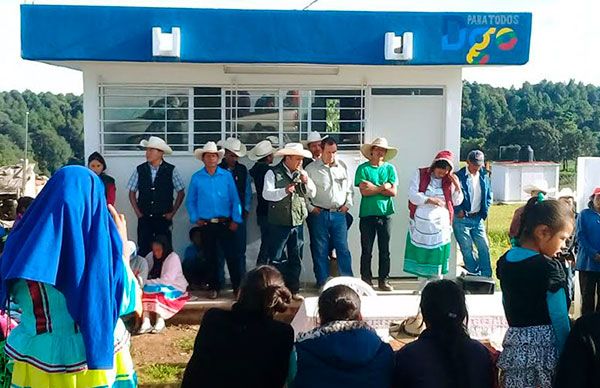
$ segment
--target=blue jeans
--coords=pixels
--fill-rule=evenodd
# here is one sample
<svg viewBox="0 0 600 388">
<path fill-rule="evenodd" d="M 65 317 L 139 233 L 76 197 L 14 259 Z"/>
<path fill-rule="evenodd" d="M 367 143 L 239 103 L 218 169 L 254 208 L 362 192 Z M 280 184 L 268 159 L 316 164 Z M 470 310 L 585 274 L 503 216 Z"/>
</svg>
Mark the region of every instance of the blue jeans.
<svg viewBox="0 0 600 388">
<path fill-rule="evenodd" d="M 461 251 L 466 268 L 469 273 L 476 274 L 487 277 L 492 277 L 492 271 L 490 259 L 489 247 L 485 229 L 484 220 L 480 217 L 476 216 L 471 218 L 467 217 L 459 218 L 455 216 L 453 224 L 453 230 Z M 474 255 L 473 243 L 477 250 L 477 257 Z"/>
<path fill-rule="evenodd" d="M 303 237 L 303 224 L 295 227 L 269 224 L 268 247 L 267 251 L 268 263 L 277 268 L 281 273 L 284 279 L 285 284 L 292 293 L 298 293 L 300 286 L 300 280 L 302 252 L 304 244 Z M 283 252 L 287 247 L 287 257 Z"/>
<path fill-rule="evenodd" d="M 351 264 L 351 256 L 347 242 L 347 225 L 345 213 L 322 210 L 318 214 L 310 213 L 307 220 L 310 224 L 311 253 L 313 258 L 313 263 L 317 286 L 320 287 L 324 284 L 329 276 L 329 255 L 331 248 L 335 249 L 337 256 L 337 260 L 341 276 L 353 276 Z"/>
</svg>

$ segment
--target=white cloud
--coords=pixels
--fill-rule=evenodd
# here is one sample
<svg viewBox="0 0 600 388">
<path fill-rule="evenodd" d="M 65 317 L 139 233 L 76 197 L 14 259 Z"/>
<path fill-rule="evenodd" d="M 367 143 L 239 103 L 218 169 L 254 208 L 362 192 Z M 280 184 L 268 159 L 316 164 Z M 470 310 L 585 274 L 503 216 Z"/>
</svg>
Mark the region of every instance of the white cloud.
<svg viewBox="0 0 600 388">
<path fill-rule="evenodd" d="M 434 11 L 533 12 L 533 18 L 530 61 L 526 66 L 512 67 L 489 67 L 465 68 L 464 75 L 465 79 L 501 86 L 520 85 L 523 81 L 536 82 L 545 79 L 556 81 L 566 81 L 570 79 L 600 85 L 600 51 L 597 44 L 600 34 L 596 29 L 594 15 L 600 14 L 600 2 L 593 0 L 456 0 L 319 0 L 310 6 L 310 10 Z M 0 55 L 0 90 L 19 90 L 30 89 L 37 92 L 44 91 L 82 93 L 82 79 L 81 72 L 35 62 L 25 61 L 20 58 L 20 20 L 18 0 L 0 1 L 0 36 L 4 37 L 2 51 Z M 194 0 L 39 0 L 34 4 L 54 4 L 193 7 L 279 9 L 302 9 L 313 0 L 206 0 L 201 2 Z"/>
</svg>

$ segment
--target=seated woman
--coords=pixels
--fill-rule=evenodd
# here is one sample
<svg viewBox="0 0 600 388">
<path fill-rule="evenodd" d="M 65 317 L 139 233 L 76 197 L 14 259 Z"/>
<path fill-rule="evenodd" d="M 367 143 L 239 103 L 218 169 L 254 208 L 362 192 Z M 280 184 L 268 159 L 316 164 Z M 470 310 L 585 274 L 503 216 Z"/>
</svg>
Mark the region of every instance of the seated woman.
<svg viewBox="0 0 600 388">
<path fill-rule="evenodd" d="M 428 283 L 422 293 L 420 308 L 427 328 L 421 334 L 417 340 L 405 346 L 397 352 L 394 373 L 394 388 L 485 388 L 493 386 L 493 365 L 490 353 L 484 345 L 470 338 L 466 326 L 468 315 L 464 292 L 455 282 L 448 280 L 439 280 Z"/>
<path fill-rule="evenodd" d="M 362 320 L 360 309 L 361 304 L 358 294 L 348 286 L 338 285 L 323 291 L 318 300 L 318 310 L 321 326 L 308 332 L 299 335 L 296 343 L 297 369 L 293 384 L 293 388 L 354 388 L 390 388 L 393 366 L 393 352 L 389 344 L 384 343 L 370 326 Z"/>
<path fill-rule="evenodd" d="M 150 271 L 144 284 L 142 300 L 143 306 L 142 324 L 138 334 L 150 333 L 161 333 L 165 327 L 165 320 L 170 318 L 182 309 L 189 297 L 186 291 L 188 284 L 184 276 L 179 256 L 174 252 L 168 239 L 164 236 L 157 236 L 152 244 L 152 250 L 146 257 Z M 155 325 L 151 324 L 151 315 L 155 315 Z"/>
<path fill-rule="evenodd" d="M 233 305 L 231 311 L 214 308 L 207 311 L 204 316 L 194 344 L 194 350 L 183 377 L 182 388 L 195 387 L 226 388 L 281 388 L 285 385 L 294 338 L 294 332 L 290 325 L 273 319 L 275 313 L 285 312 L 291 300 L 291 292 L 285 287 L 282 275 L 272 266 L 260 266 L 247 273 L 241 285 L 238 301 Z"/>
<path fill-rule="evenodd" d="M 107 205 L 102 184 L 97 176 L 84 167 L 68 166 L 56 172 L 10 235 L 1 261 L 0 306 L 6 306 L 7 298 L 12 297 L 22 308 L 21 323 L 9 333 L 5 348 L 12 371 L 11 387 L 25 387 L 42 388 L 133 387 L 138 384 L 129 350 L 129 335 L 119 317 L 134 311 L 140 304 L 135 279 L 128 265 L 128 253 L 122 242 L 128 240 L 124 217 Z"/>
</svg>

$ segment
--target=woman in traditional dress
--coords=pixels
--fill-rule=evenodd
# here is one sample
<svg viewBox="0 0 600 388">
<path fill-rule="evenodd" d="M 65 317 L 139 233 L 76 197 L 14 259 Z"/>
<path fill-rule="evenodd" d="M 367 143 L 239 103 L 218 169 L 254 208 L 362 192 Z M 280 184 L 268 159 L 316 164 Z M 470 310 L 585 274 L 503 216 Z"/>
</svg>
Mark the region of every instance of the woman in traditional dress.
<svg viewBox="0 0 600 388">
<path fill-rule="evenodd" d="M 103 183 L 105 188 L 105 193 L 108 204 L 112 205 L 114 206 L 116 199 L 116 188 L 115 179 L 105 173 L 107 166 L 105 160 L 101 154 L 97 152 L 93 152 L 88 158 L 88 168 L 95 172 L 99 176 Z"/>
<path fill-rule="evenodd" d="M 150 270 L 143 288 L 143 320 L 139 333 L 159 333 L 165 329 L 165 320 L 170 318 L 183 308 L 189 297 L 186 291 L 188 284 L 184 276 L 180 258 L 173 250 L 169 241 L 165 236 L 157 236 L 152 244 L 152 250 L 146 257 Z M 151 315 L 155 315 L 155 325 L 151 324 Z"/>
<path fill-rule="evenodd" d="M 420 168 L 413 177 L 408 190 L 410 217 L 408 234 L 406 244 L 404 263 L 404 271 L 427 279 L 432 278 L 440 278 L 448 272 L 448 262 L 450 254 L 453 210 L 453 206 L 462 203 L 464 197 L 457 176 L 452 172 L 454 156 L 452 152 L 445 150 L 437 154 L 430 167 Z"/>
<path fill-rule="evenodd" d="M 93 172 L 81 166 L 70 166 L 61 169 L 52 177 L 11 234 L 7 242 L 0 269 L 0 306 L 6 306 L 8 298 L 12 297 L 22 310 L 21 323 L 9 333 L 5 348 L 12 374 L 11 387 L 51 388 L 136 387 L 137 380 L 129 350 L 129 335 L 119 316 L 134 312 L 139 296 L 136 281 L 128 265 L 128 253 L 123 245 L 127 235 L 124 217 L 107 206 L 103 184 Z"/>
</svg>

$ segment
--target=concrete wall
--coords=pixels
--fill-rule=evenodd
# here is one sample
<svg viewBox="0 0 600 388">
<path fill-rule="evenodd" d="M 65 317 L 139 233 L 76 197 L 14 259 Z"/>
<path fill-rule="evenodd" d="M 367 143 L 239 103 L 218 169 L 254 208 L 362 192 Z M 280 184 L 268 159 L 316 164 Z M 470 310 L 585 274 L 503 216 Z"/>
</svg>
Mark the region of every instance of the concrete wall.
<svg viewBox="0 0 600 388">
<path fill-rule="evenodd" d="M 559 184 L 559 165 L 555 164 L 542 164 L 538 165 L 532 164 L 503 164 L 493 163 L 491 179 L 492 183 L 492 188 L 495 202 L 525 202 L 530 197 L 523 190 L 528 184 L 532 184 L 540 182 L 545 182 L 551 191 L 557 191 Z"/>
<path fill-rule="evenodd" d="M 430 136 L 419 136 L 418 122 L 412 122 L 417 125 L 406 129 L 406 136 L 389 133 L 388 138 L 403 139 L 402 144 L 396 144 L 401 149 L 412 149 L 414 152 L 400 152 L 394 163 L 399 171 L 402 189 L 396 199 L 397 214 L 394 220 L 392 243 L 392 276 L 401 276 L 403 249 L 406 236 L 407 212 L 407 196 L 405 188 L 408 184 L 408 180 L 417 167 L 428 165 L 439 147 L 449 149 L 458 155 L 460 140 L 461 95 L 462 91 L 461 72 L 460 67 L 424 67 L 414 68 L 389 66 L 375 67 L 342 66 L 338 75 L 225 74 L 221 65 L 160 64 L 86 63 L 81 65 L 84 74 L 85 150 L 86 155 L 99 149 L 100 145 L 98 100 L 98 86 L 102 84 L 143 84 L 222 86 L 236 85 L 240 88 L 254 86 L 299 87 L 345 86 L 424 87 L 439 87 L 444 89 L 441 112 L 435 112 L 439 126 Z M 127 199 L 126 183 L 135 166 L 144 161 L 143 151 L 129 155 L 106 154 L 108 172 L 117 180 L 117 206 L 129 219 L 130 237 L 135 238 L 136 220 Z M 389 126 L 377 120 L 378 129 L 373 127 L 374 118 L 370 115 L 374 98 L 367 94 L 365 136 L 368 141 L 377 136 L 385 136 L 392 124 L 403 121 L 402 115 L 389 115 Z M 188 243 L 189 219 L 183 206 L 174 219 L 174 246 L 180 254 Z M 356 220 L 350 231 L 349 239 L 355 274 L 359 275 L 360 242 L 358 227 L 358 205 L 361 195 L 355 191 L 356 206 L 351 210 Z M 187 184 L 193 173 L 201 167 L 201 163 L 190 153 L 168 156 L 168 161 L 178 166 Z M 247 259 L 249 269 L 254 264 L 259 243 L 259 235 L 253 212 L 249 218 L 248 248 Z M 352 177 L 357 166 L 364 160 L 358 151 L 346 151 L 341 156 L 348 166 Z M 307 237 L 302 278 L 306 281 L 314 281 Z M 456 259 L 453 252 L 450 268 L 455 268 Z M 252 162 L 245 158 L 240 161 L 250 167 Z M 428 113 L 425 109 L 421 116 L 427 120 Z"/>
</svg>

